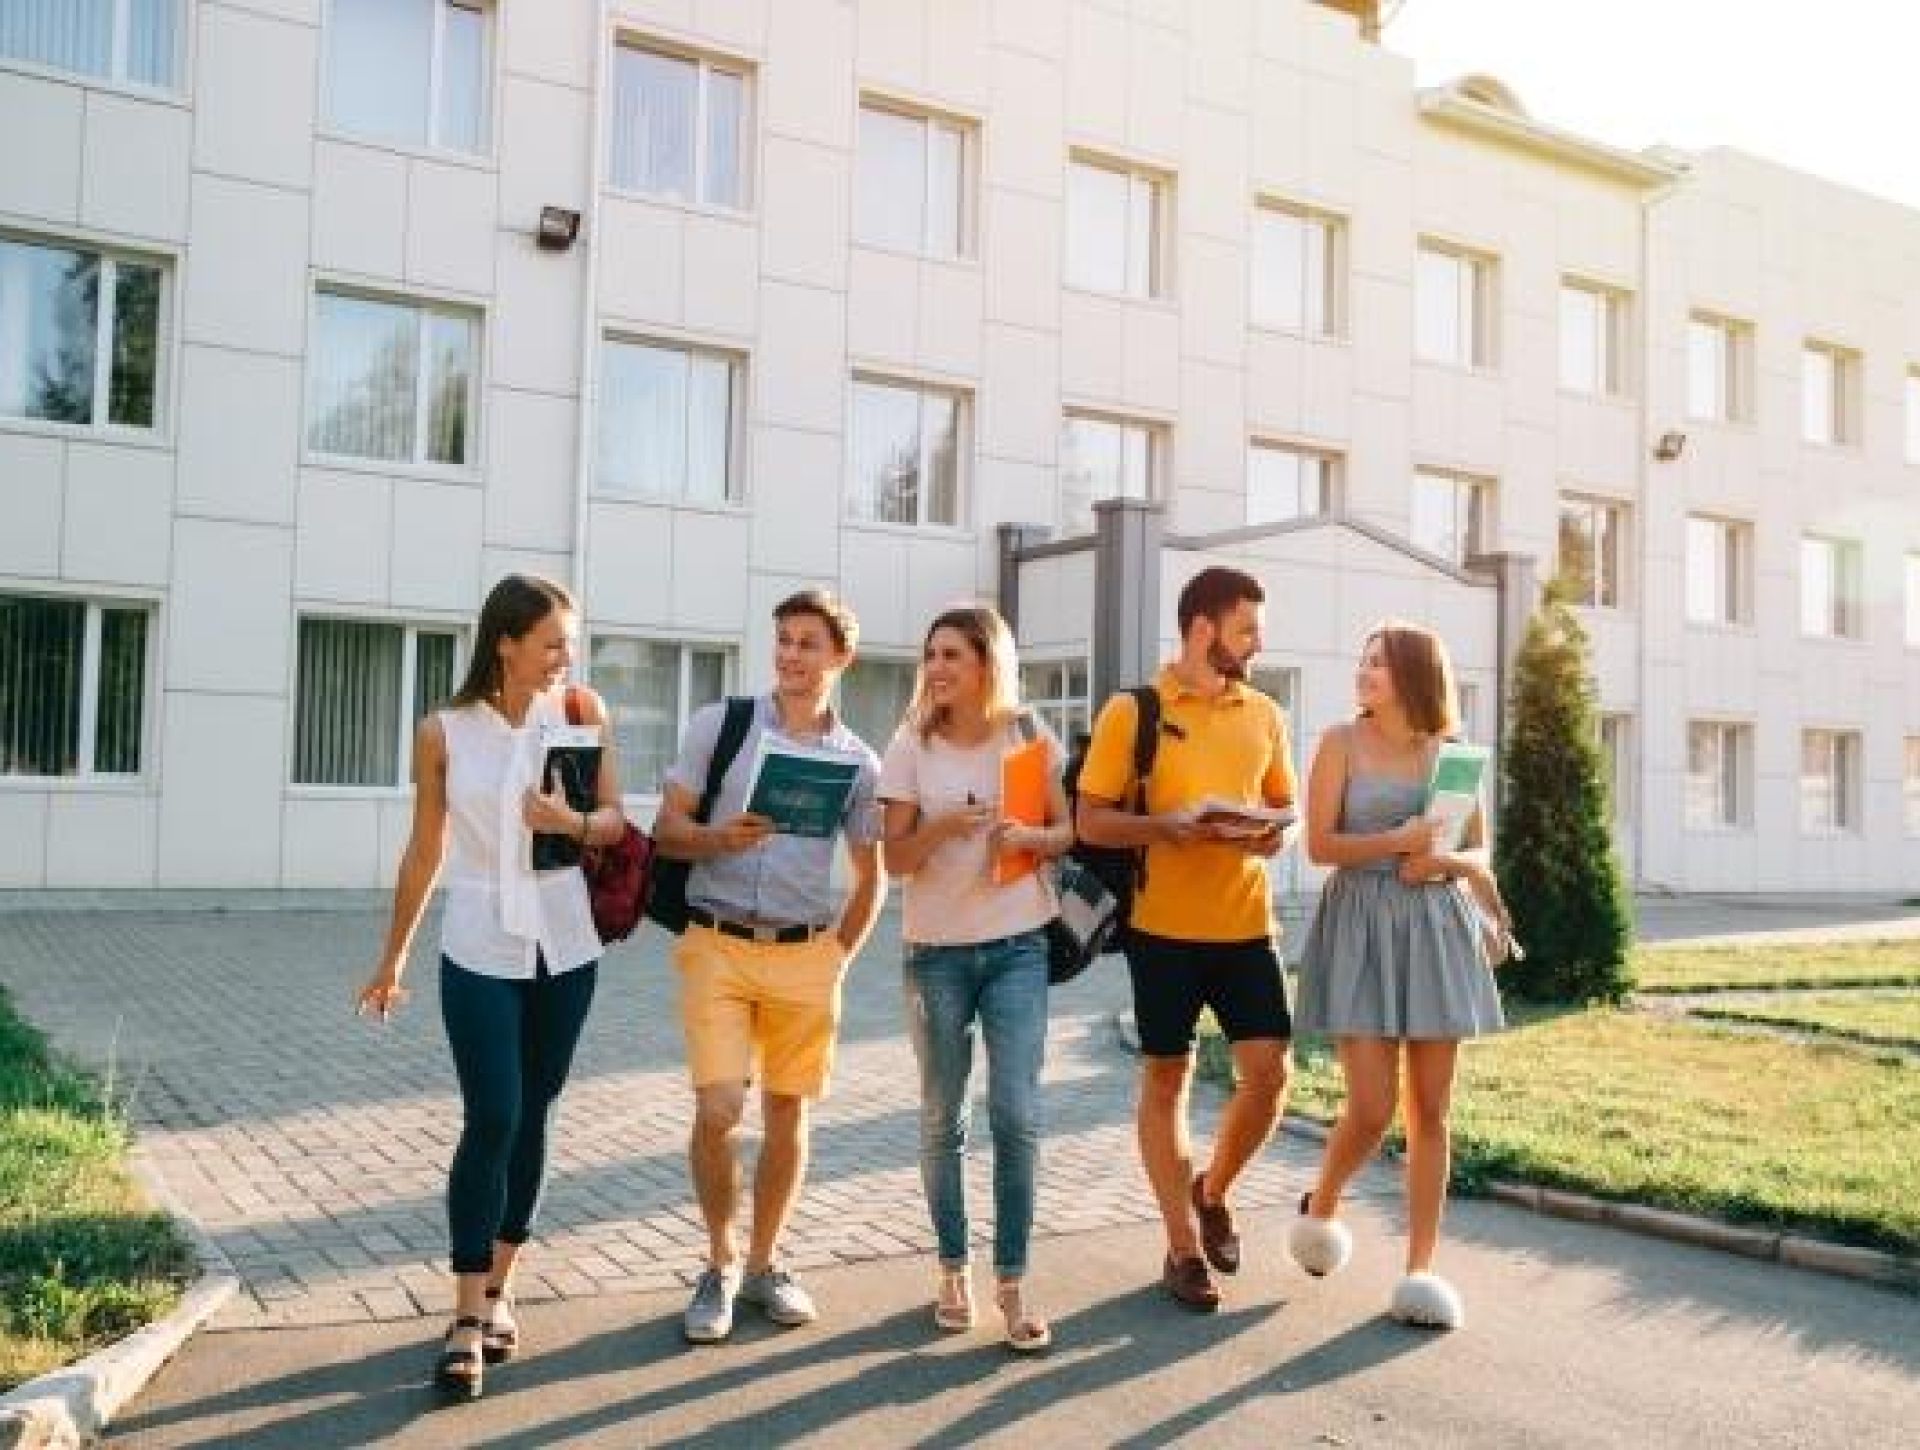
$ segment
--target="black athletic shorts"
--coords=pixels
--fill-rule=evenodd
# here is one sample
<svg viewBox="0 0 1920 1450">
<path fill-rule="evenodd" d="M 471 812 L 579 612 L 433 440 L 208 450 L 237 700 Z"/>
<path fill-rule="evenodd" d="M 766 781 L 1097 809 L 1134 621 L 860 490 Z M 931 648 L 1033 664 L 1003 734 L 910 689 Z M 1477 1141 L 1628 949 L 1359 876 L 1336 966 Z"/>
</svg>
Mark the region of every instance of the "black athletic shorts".
<svg viewBox="0 0 1920 1450">
<path fill-rule="evenodd" d="M 1142 1054 L 1157 1057 L 1181 1057 L 1192 1051 L 1196 1024 L 1203 1007 L 1210 1008 L 1229 1042 L 1256 1039 L 1290 1039 L 1293 1031 L 1280 960 L 1272 938 L 1235 942 L 1204 942 L 1169 939 L 1128 929 L 1122 943 L 1131 978 Z"/>
</svg>

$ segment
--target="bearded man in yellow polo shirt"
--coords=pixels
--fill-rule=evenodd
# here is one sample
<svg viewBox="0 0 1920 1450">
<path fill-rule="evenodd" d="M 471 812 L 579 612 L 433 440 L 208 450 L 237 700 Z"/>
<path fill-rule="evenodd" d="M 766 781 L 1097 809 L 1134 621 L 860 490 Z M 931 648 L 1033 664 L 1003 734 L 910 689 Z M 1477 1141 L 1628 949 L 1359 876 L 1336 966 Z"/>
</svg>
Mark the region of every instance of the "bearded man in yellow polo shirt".
<svg viewBox="0 0 1920 1450">
<path fill-rule="evenodd" d="M 1240 1268 L 1240 1240 L 1228 1199 L 1233 1183 L 1271 1135 L 1288 1089 L 1290 1026 L 1266 862 L 1297 837 L 1298 823 L 1275 823 L 1250 833 L 1248 824 L 1198 821 L 1195 809 L 1203 800 L 1290 810 L 1296 797 L 1286 721 L 1278 705 L 1246 683 L 1249 666 L 1262 648 L 1264 592 L 1256 578 L 1237 570 L 1213 566 L 1189 580 L 1178 601 L 1181 653 L 1154 681 L 1160 704 L 1159 740 L 1145 786 L 1144 813 L 1131 812 L 1138 705 L 1131 694 L 1115 695 L 1100 712 L 1079 781 L 1078 832 L 1089 845 L 1144 849 L 1145 871 L 1123 942 L 1132 982 L 1143 1064 L 1136 1123 L 1142 1158 L 1166 1225 L 1168 1250 L 1161 1278 L 1174 1300 L 1199 1312 L 1218 1309 L 1221 1292 L 1210 1268 L 1229 1275 Z M 1197 1172 L 1186 1113 L 1195 1029 L 1202 1007 L 1210 1008 L 1231 1045 L 1238 1080 L 1206 1168 Z"/>
</svg>

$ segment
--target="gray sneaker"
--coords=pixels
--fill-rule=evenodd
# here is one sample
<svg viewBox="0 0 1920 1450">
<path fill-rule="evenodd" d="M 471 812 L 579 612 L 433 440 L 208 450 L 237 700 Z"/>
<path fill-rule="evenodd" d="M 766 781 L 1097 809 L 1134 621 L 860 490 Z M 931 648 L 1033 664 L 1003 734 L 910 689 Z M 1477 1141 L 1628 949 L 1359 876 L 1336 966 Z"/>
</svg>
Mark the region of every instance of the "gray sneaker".
<svg viewBox="0 0 1920 1450">
<path fill-rule="evenodd" d="M 691 1343 L 717 1343 L 725 1340 L 732 1331 L 734 1302 L 741 1290 L 741 1268 L 736 1264 L 724 1270 L 709 1267 L 701 1275 L 696 1284 L 693 1296 L 683 1316 L 683 1335 Z"/>
<path fill-rule="evenodd" d="M 772 1322 L 787 1327 L 795 1327 L 813 1322 L 817 1317 L 817 1310 L 809 1294 L 788 1271 L 776 1266 L 765 1271 L 747 1276 L 739 1289 L 739 1299 L 760 1306 Z"/>
</svg>

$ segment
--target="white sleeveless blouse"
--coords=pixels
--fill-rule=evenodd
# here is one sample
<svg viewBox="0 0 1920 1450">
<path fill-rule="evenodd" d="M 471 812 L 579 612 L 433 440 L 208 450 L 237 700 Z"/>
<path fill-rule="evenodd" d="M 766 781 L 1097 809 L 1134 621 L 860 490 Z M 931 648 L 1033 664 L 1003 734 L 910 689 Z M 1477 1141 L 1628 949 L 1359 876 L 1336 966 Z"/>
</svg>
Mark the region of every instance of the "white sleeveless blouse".
<svg viewBox="0 0 1920 1450">
<path fill-rule="evenodd" d="M 535 696 L 522 727 L 515 729 L 492 706 L 482 703 L 439 711 L 447 748 L 448 853 L 444 873 L 445 895 L 441 949 L 447 958 L 468 971 L 495 978 L 533 979 L 539 954 L 552 975 L 575 969 L 599 959 L 603 948 L 595 931 L 584 876 L 574 867 L 535 873 L 530 866 L 532 834 L 522 819 L 523 792 L 535 785 L 541 758 L 541 731 L 548 725 L 566 725 L 563 689 Z"/>
</svg>

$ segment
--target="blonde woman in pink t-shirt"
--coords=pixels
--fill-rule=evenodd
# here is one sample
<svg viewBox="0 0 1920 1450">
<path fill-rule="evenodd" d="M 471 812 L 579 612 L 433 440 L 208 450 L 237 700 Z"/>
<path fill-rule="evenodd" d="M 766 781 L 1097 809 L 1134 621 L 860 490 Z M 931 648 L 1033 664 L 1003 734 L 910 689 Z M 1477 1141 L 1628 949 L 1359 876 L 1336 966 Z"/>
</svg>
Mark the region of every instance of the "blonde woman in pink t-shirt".
<svg viewBox="0 0 1920 1450">
<path fill-rule="evenodd" d="M 884 806 L 884 859 L 891 874 L 904 880 L 905 993 L 909 1024 L 921 1075 L 921 1167 L 941 1260 L 933 1317 L 941 1329 L 964 1332 L 975 1323 L 964 1171 L 975 1038 L 985 1040 L 994 1156 L 994 1266 L 1007 1343 L 1017 1351 L 1040 1351 L 1051 1343 L 1051 1328 L 1024 1291 L 1039 1133 L 1038 1083 L 1044 1052 L 1048 1000 L 1045 926 L 1058 906 L 1043 872 L 1030 872 L 1007 884 L 995 884 L 994 863 L 1003 849 L 1056 857 L 1071 847 L 1073 835 L 1060 776 L 1060 745 L 1019 709 L 1017 656 L 1011 632 L 995 610 L 978 604 L 943 611 L 928 628 L 915 697 L 884 758 L 878 794 Z M 1001 819 L 1001 759 L 1031 734 L 1046 741 L 1052 778 L 1046 825 L 1029 827 Z"/>
</svg>

